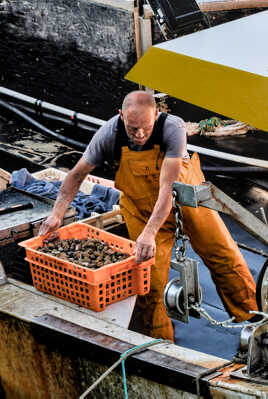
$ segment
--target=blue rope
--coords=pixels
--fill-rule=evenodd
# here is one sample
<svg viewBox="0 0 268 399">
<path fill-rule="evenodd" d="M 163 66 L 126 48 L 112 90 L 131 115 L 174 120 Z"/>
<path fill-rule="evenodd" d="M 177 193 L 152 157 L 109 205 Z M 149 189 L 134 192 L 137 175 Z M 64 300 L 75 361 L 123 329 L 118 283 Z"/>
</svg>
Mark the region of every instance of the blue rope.
<svg viewBox="0 0 268 399">
<path fill-rule="evenodd" d="M 155 340 L 151 341 L 134 347 L 126 351 L 120 356 L 121 360 L 122 372 L 123 382 L 124 394 L 124 398 L 127 399 L 128 399 L 127 384 L 125 366 L 125 359 L 133 353 L 139 353 L 143 349 L 147 349 L 147 347 L 161 342 L 164 340 L 162 339 L 157 339 Z"/>
<path fill-rule="evenodd" d="M 121 363 L 122 369 L 123 382 L 124 394 L 124 398 L 127 399 L 128 399 L 127 383 L 126 379 L 125 364 L 125 360 L 123 359 Z"/>
</svg>

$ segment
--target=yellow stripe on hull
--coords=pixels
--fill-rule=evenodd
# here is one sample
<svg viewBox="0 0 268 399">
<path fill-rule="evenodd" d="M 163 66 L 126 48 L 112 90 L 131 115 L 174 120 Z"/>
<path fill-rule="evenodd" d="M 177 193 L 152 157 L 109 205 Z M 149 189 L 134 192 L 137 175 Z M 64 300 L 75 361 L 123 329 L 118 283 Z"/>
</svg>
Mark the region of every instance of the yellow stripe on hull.
<svg viewBox="0 0 268 399">
<path fill-rule="evenodd" d="M 268 131 L 268 54 L 265 40 L 268 36 L 268 11 L 263 11 L 249 16 L 164 42 L 151 47 L 125 77 L 130 80 L 222 115 L 226 117 L 235 119 L 249 124 L 264 131 Z"/>
<path fill-rule="evenodd" d="M 222 65 L 216 64 L 155 47 L 151 47 L 140 60 L 129 72 L 125 78 L 177 98 L 220 114 L 249 124 L 260 129 L 268 131 L 268 78 L 263 76 L 239 70 Z"/>
</svg>

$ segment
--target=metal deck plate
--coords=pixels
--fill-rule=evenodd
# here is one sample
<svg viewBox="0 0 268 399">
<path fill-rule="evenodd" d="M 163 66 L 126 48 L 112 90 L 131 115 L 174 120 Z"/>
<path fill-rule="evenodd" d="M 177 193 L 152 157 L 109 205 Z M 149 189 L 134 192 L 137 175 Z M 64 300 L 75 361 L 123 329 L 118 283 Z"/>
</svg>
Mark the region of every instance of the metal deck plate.
<svg viewBox="0 0 268 399">
<path fill-rule="evenodd" d="M 230 376 L 236 378 L 242 379 L 248 381 L 249 381 L 260 384 L 268 385 L 268 380 L 265 380 L 259 377 L 251 377 L 246 373 L 247 369 L 246 365 L 245 367 L 242 368 L 236 371 L 230 373 Z"/>
<path fill-rule="evenodd" d="M 47 201 L 41 197 L 37 199 L 37 196 L 31 194 L 24 191 L 19 190 L 13 187 L 12 187 L 0 193 L 0 208 L 11 206 L 22 203 L 31 202 L 34 204 L 33 208 L 27 209 L 5 214 L 0 216 L 0 231 L 9 229 L 14 227 L 26 223 L 30 223 L 39 220 L 48 216 L 51 212 L 53 205 L 54 201 Z"/>
</svg>

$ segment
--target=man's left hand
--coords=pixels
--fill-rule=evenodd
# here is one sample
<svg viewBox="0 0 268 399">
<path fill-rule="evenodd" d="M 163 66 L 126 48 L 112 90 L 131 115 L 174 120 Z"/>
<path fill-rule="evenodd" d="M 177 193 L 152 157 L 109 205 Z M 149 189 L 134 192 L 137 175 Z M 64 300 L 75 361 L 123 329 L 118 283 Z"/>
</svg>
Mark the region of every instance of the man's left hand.
<svg viewBox="0 0 268 399">
<path fill-rule="evenodd" d="M 135 248 L 134 253 L 136 257 L 136 261 L 138 264 L 155 256 L 156 250 L 156 246 L 155 239 L 154 235 L 148 233 L 142 232 L 136 241 L 136 245 Z"/>
</svg>

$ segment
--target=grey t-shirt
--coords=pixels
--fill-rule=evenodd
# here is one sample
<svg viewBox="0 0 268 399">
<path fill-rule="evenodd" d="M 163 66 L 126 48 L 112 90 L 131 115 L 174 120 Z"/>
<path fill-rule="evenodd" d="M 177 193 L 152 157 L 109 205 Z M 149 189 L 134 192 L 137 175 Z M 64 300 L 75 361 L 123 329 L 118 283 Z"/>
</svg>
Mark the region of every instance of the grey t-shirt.
<svg viewBox="0 0 268 399">
<path fill-rule="evenodd" d="M 106 159 L 113 159 L 117 126 L 119 115 L 116 115 L 109 120 L 96 132 L 86 149 L 83 155 L 84 158 L 88 164 L 97 167 L 102 166 Z M 188 156 L 186 148 L 186 131 L 184 121 L 179 117 L 174 115 L 168 114 L 164 124 L 162 138 L 164 147 L 166 148 L 165 157 L 169 158 L 186 157 Z"/>
</svg>

